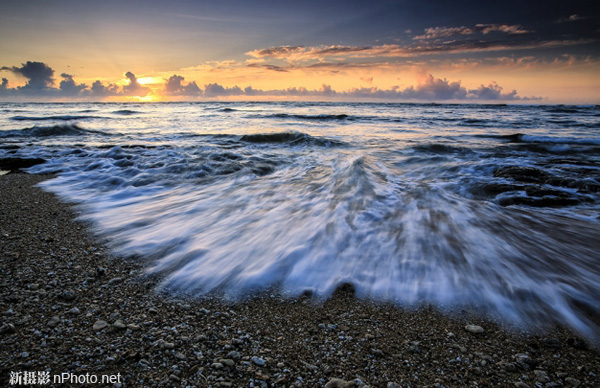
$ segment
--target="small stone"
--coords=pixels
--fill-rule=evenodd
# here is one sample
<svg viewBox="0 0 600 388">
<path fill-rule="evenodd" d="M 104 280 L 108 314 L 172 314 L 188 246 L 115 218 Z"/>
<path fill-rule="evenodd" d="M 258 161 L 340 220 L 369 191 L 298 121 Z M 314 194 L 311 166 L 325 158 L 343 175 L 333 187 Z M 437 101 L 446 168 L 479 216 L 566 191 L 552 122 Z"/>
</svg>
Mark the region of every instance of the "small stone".
<svg viewBox="0 0 600 388">
<path fill-rule="evenodd" d="M 467 352 L 467 348 L 458 344 L 450 344 L 449 347 L 457 349 L 461 352 L 463 353 Z"/>
<path fill-rule="evenodd" d="M 74 307 L 68 311 L 70 314 L 77 315 L 81 313 L 79 309 L 76 307 Z"/>
<path fill-rule="evenodd" d="M 580 381 L 576 379 L 571 377 L 567 377 L 564 382 L 570 386 L 575 387 L 579 387 L 581 383 Z"/>
<path fill-rule="evenodd" d="M 117 320 L 113 323 L 113 327 L 117 328 L 122 330 L 127 328 L 127 326 L 121 319 Z"/>
<path fill-rule="evenodd" d="M 346 388 L 348 387 L 350 383 L 342 379 L 337 378 L 333 378 L 327 382 L 325 386 L 325 388 Z"/>
<path fill-rule="evenodd" d="M 97 320 L 93 325 L 93 331 L 100 331 L 107 327 L 108 325 L 108 323 L 106 321 L 102 320 Z"/>
<path fill-rule="evenodd" d="M 26 358 L 29 357 L 29 353 L 27 352 L 22 352 L 21 355 L 22 358 Z"/>
<path fill-rule="evenodd" d="M 53 316 L 49 321 L 47 325 L 52 328 L 57 327 L 60 322 L 61 321 L 59 317 L 57 316 Z"/>
<path fill-rule="evenodd" d="M 550 379 L 547 373 L 548 372 L 546 372 L 542 370 L 534 370 L 534 373 L 536 377 L 536 380 L 541 383 L 545 383 L 550 381 Z"/>
<path fill-rule="evenodd" d="M 140 326 L 133 324 L 129 324 L 128 323 L 127 328 L 133 331 L 135 331 L 140 330 Z"/>
<path fill-rule="evenodd" d="M 178 359 L 182 360 L 186 360 L 186 356 L 182 353 L 181 352 L 177 352 L 173 355 Z"/>
<path fill-rule="evenodd" d="M 514 384 L 516 388 L 531 388 L 526 383 L 519 381 L 520 382 L 515 382 Z"/>
<path fill-rule="evenodd" d="M 266 362 L 265 361 L 265 360 L 259 357 L 255 356 L 254 355 L 251 359 L 251 361 L 255 364 L 259 366 L 264 366 Z"/>
<path fill-rule="evenodd" d="M 218 361 L 228 367 L 233 367 L 235 364 L 234 360 L 230 359 L 221 359 Z"/>
<path fill-rule="evenodd" d="M 1 327 L 0 328 L 0 334 L 11 334 L 16 332 L 16 329 L 14 325 L 12 324 L 6 324 Z"/>
<path fill-rule="evenodd" d="M 181 380 L 179 377 L 174 374 L 172 374 L 168 377 L 172 380 L 178 382 L 182 381 Z"/>
<path fill-rule="evenodd" d="M 227 359 L 239 360 L 242 357 L 240 353 L 236 351 L 230 351 L 226 356 Z"/>
<path fill-rule="evenodd" d="M 280 369 L 284 367 L 286 365 L 282 362 L 280 362 L 276 364 L 277 368 L 281 368 Z"/>
<path fill-rule="evenodd" d="M 76 299 L 76 293 L 72 290 L 66 290 L 61 294 L 61 298 L 66 301 L 72 301 Z"/>
<path fill-rule="evenodd" d="M 465 326 L 465 330 L 469 332 L 479 334 L 484 332 L 484 329 L 480 326 L 470 324 Z"/>
<path fill-rule="evenodd" d="M 386 387 L 389 388 L 402 388 L 402 386 L 394 382 L 388 382 Z"/>
<path fill-rule="evenodd" d="M 212 366 L 211 367 L 215 369 L 220 369 L 224 368 L 224 365 L 221 363 L 214 363 L 210 365 Z"/>
</svg>

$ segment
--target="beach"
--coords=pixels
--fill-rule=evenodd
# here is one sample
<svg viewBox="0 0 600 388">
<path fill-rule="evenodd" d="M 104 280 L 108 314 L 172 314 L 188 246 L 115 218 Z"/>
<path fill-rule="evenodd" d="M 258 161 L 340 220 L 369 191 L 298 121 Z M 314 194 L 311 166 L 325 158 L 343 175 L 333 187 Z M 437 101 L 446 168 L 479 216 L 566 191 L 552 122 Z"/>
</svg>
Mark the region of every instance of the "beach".
<svg viewBox="0 0 600 388">
<path fill-rule="evenodd" d="M 116 256 L 91 230 L 89 224 L 78 219 L 78 206 L 59 201 L 56 196 L 35 186 L 53 176 L 12 173 L 0 177 L 0 321 L 0 356 L 1 384 L 8 387 L 11 378 L 25 378 L 25 372 L 49 372 L 49 386 L 84 386 L 80 379 L 109 376 L 113 387 L 339 387 L 344 386 L 399 387 L 593 387 L 599 383 L 600 359 L 597 349 L 566 328 L 550 323 L 547 328 L 525 329 L 504 326 L 466 309 L 449 313 L 430 306 L 407 309 L 391 304 L 356 297 L 352 286 L 343 285 L 329 298 L 314 296 L 285 297 L 274 291 L 235 301 L 210 296 L 186 298 L 161 291 L 159 275 L 144 275 L 148 263 L 141 258 Z M 72 379 L 56 383 L 55 374 Z"/>
</svg>

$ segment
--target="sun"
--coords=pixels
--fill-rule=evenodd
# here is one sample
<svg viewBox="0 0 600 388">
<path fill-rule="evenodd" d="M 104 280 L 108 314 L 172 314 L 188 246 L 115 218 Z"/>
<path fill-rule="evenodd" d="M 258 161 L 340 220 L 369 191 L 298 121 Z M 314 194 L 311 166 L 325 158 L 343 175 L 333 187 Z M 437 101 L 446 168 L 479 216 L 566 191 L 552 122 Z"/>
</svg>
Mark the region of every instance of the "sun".
<svg viewBox="0 0 600 388">
<path fill-rule="evenodd" d="M 139 77 L 141 78 L 137 78 L 137 82 L 142 85 L 146 85 L 159 84 L 163 83 L 164 81 L 162 78 L 158 77 Z"/>
</svg>

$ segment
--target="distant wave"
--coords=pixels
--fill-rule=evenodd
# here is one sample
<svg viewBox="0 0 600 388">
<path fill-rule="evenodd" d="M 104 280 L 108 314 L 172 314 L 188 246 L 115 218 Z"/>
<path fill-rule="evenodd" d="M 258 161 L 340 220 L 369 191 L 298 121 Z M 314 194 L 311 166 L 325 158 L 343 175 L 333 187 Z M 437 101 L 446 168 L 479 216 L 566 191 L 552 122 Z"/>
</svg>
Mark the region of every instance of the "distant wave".
<svg viewBox="0 0 600 388">
<path fill-rule="evenodd" d="M 290 119 L 313 120 L 319 121 L 338 120 L 343 120 L 352 119 L 352 117 L 345 114 L 332 115 L 328 114 L 309 115 L 299 114 L 294 114 L 278 113 L 276 114 L 269 115 L 261 117 L 280 119 Z"/>
<path fill-rule="evenodd" d="M 568 144 L 579 145 L 600 145 L 600 138 L 585 138 L 563 137 L 558 137 L 535 135 L 531 135 L 519 133 L 515 133 L 517 134 L 494 136 L 495 137 L 505 139 L 511 142 L 536 143 Z"/>
<path fill-rule="evenodd" d="M 421 144 L 411 147 L 415 150 L 419 152 L 424 152 L 438 154 L 444 154 L 465 153 L 469 153 L 474 152 L 469 149 L 464 147 L 459 147 L 445 144 L 437 143 L 431 143 L 427 144 Z"/>
<path fill-rule="evenodd" d="M 127 109 L 123 109 L 121 110 L 117 110 L 112 112 L 113 114 L 126 115 L 130 115 L 139 114 L 143 113 L 143 112 L 132 110 Z"/>
<path fill-rule="evenodd" d="M 77 136 L 89 134 L 99 134 L 106 135 L 106 133 L 99 131 L 84 129 L 74 124 L 62 124 L 64 125 L 44 126 L 37 126 L 16 130 L 4 131 L 0 132 L 0 137 L 40 137 L 63 136 Z"/>
<path fill-rule="evenodd" d="M 10 118 L 11 120 L 18 121 L 37 121 L 56 120 L 67 121 L 74 120 L 87 119 L 91 119 L 104 118 L 99 116 L 79 115 L 61 115 L 57 116 L 15 116 Z"/>
<path fill-rule="evenodd" d="M 238 139 L 241 141 L 251 143 L 278 143 L 296 145 L 305 144 L 309 144 L 321 146 L 325 146 L 340 145 L 344 144 L 343 142 L 323 137 L 316 137 L 300 132 L 280 132 L 276 133 L 256 134 L 243 135 Z"/>
<path fill-rule="evenodd" d="M 556 108 L 549 109 L 548 112 L 555 113 L 580 113 L 580 110 L 574 108 L 560 107 L 554 107 Z"/>
</svg>

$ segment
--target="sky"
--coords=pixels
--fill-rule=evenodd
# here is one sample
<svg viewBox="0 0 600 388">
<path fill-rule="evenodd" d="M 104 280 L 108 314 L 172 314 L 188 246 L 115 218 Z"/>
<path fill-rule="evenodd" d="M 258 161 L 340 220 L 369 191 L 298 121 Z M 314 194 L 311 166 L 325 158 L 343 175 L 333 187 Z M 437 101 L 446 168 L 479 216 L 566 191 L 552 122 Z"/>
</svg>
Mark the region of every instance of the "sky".
<svg viewBox="0 0 600 388">
<path fill-rule="evenodd" d="M 600 8 L 592 1 L 519 0 L 487 1 L 456 0 L 452 1 L 356 1 L 218 0 L 127 1 L 1 0 L 0 8 L 0 101 L 67 101 L 90 100 L 125 101 L 230 100 L 419 101 L 600 104 Z"/>
</svg>

